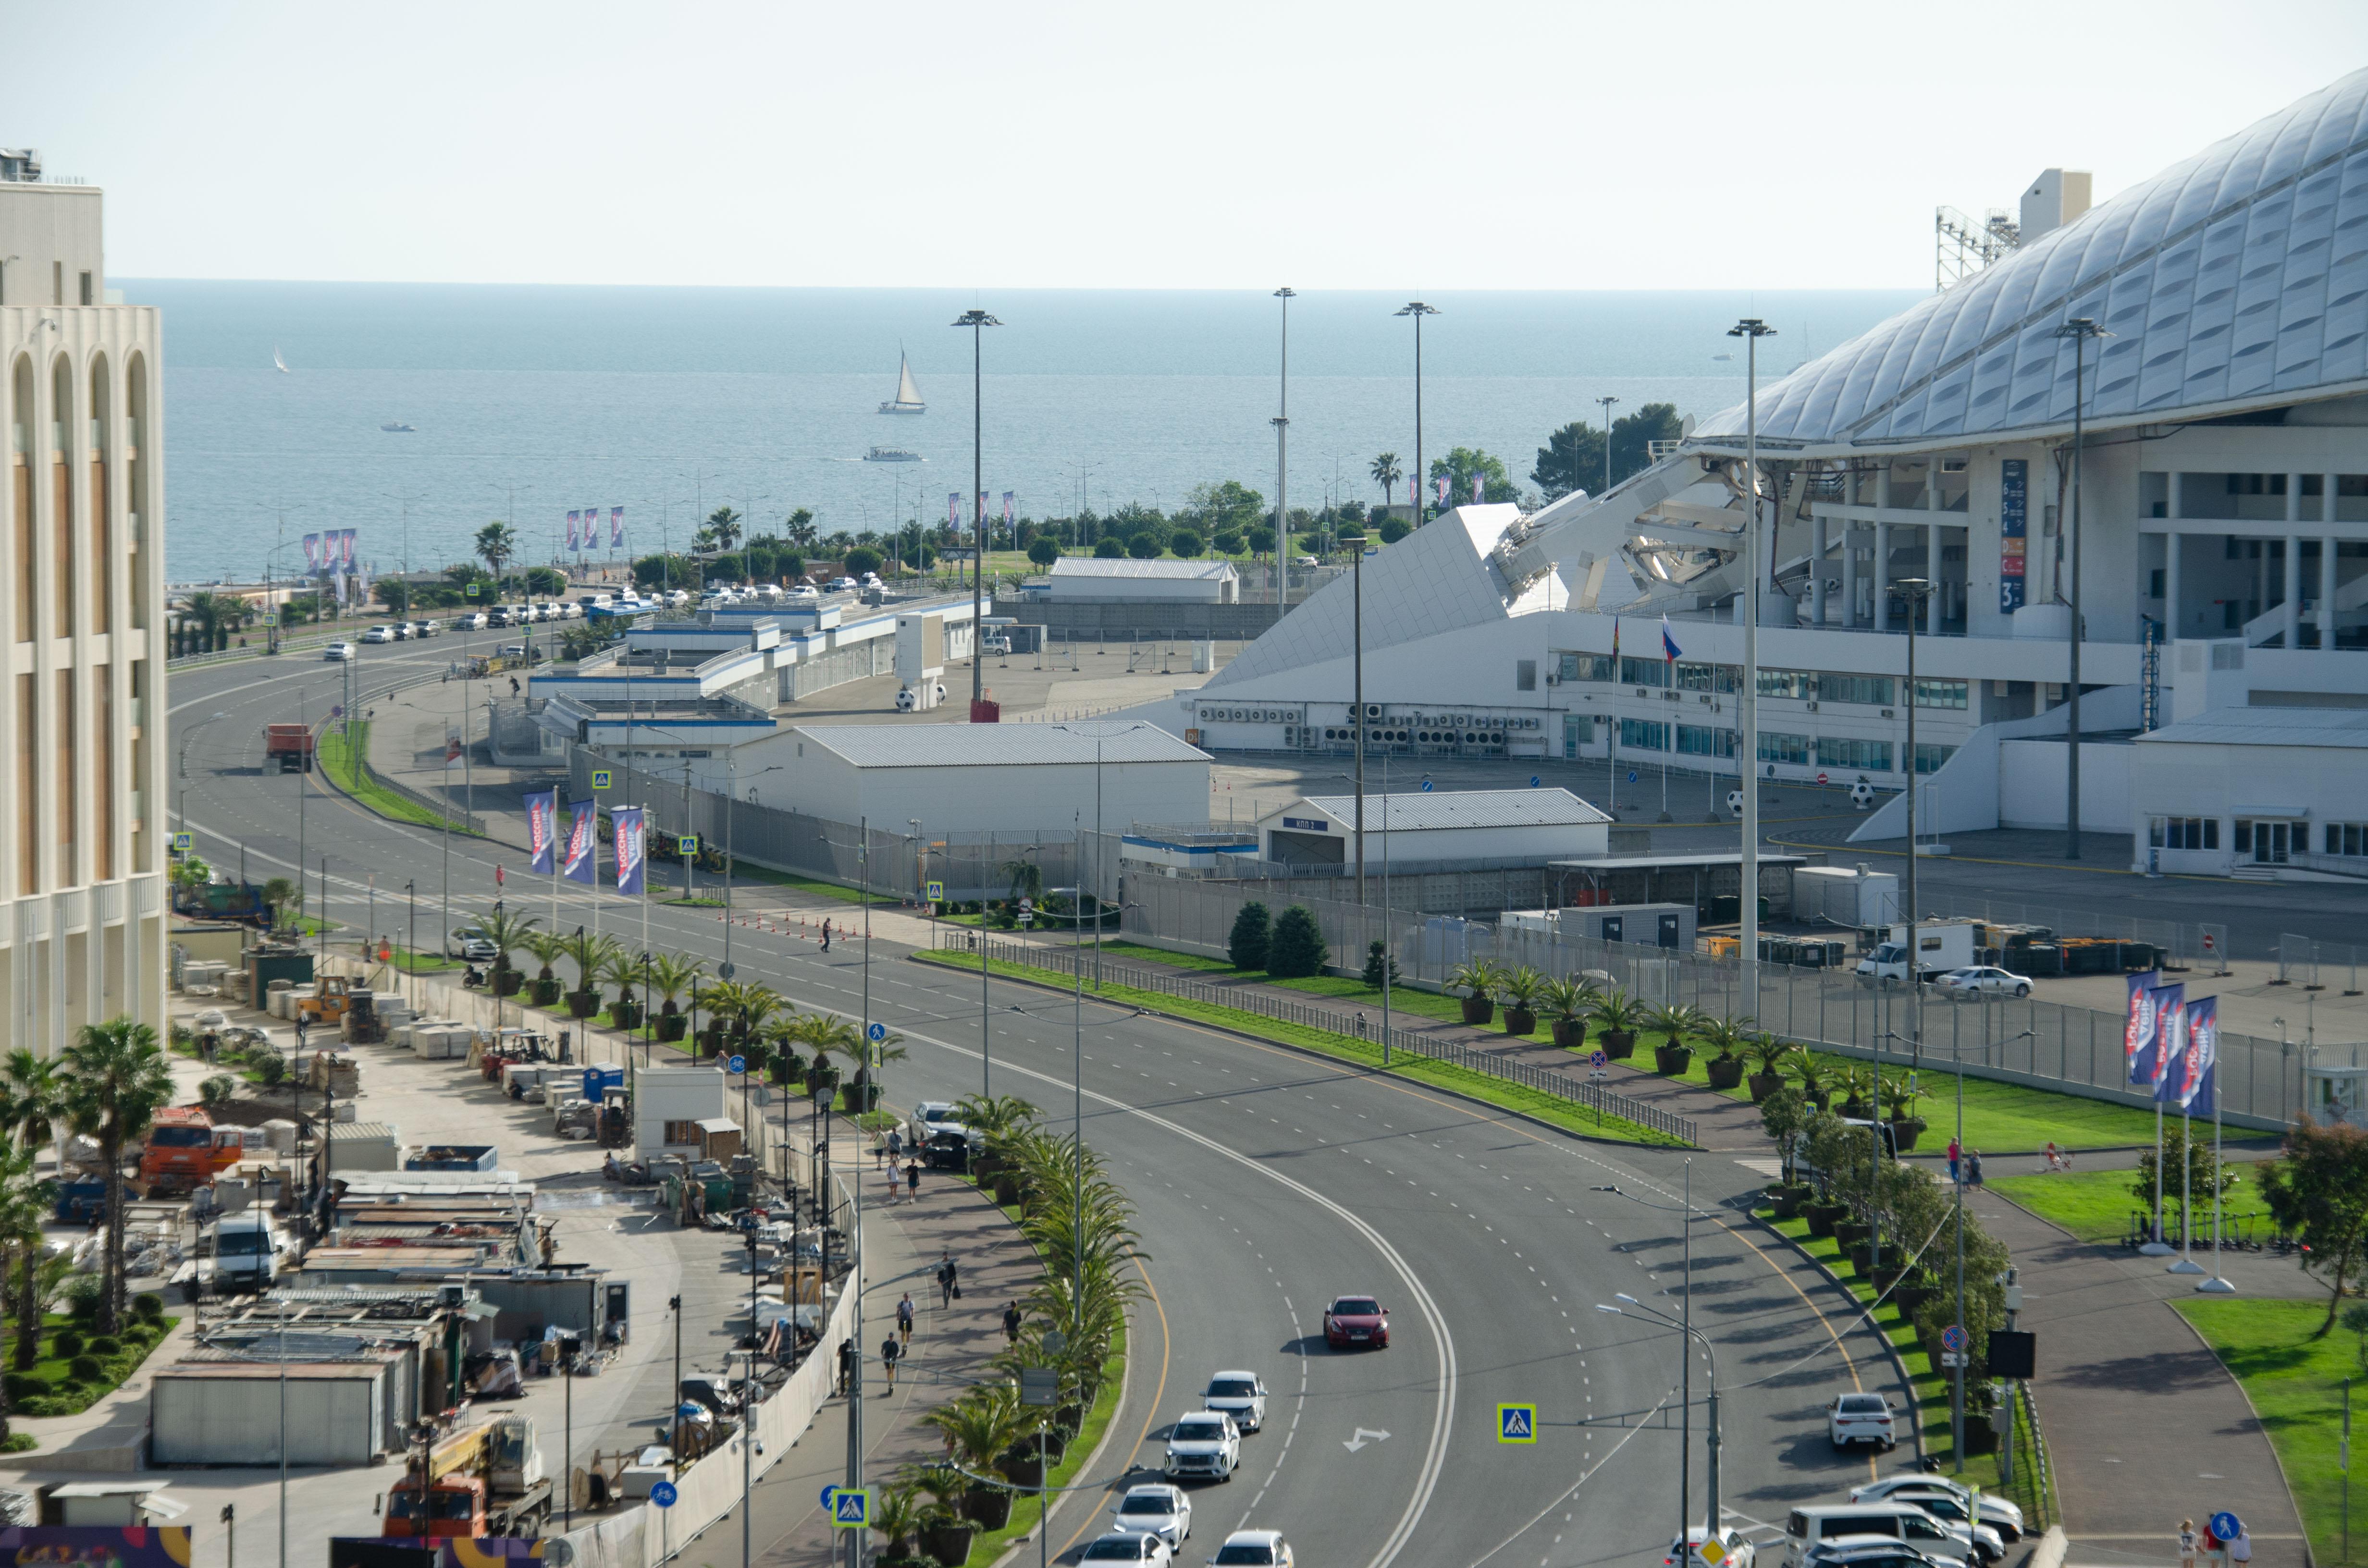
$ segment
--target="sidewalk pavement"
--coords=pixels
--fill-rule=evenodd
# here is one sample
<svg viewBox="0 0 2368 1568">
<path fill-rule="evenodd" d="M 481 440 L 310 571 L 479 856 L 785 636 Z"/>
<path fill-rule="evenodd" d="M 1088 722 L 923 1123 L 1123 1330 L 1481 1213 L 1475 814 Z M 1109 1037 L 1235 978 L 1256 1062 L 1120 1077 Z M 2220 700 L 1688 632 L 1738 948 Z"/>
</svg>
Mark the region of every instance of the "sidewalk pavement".
<svg viewBox="0 0 2368 1568">
<path fill-rule="evenodd" d="M 2169 1303 L 2193 1296 L 2193 1278 L 2165 1274 L 2165 1261 L 2085 1244 L 1986 1189 L 1975 1189 L 1967 1202 L 1977 1221 L 2012 1251 L 2026 1295 L 2020 1325 L 2037 1335 L 2039 1374 L 2032 1384 L 2057 1483 L 2072 1564 L 2112 1568 L 2177 1562 L 2179 1521 L 2232 1508 L 2246 1519 L 2255 1544 L 2255 1568 L 2305 1568 L 2307 1559 L 2300 1521 L 2265 1432 L 2238 1384 Z M 2225 1257 L 2225 1272 L 2247 1296 L 2317 1294 L 2317 1288 L 2285 1261 L 2250 1254 Z"/>
</svg>

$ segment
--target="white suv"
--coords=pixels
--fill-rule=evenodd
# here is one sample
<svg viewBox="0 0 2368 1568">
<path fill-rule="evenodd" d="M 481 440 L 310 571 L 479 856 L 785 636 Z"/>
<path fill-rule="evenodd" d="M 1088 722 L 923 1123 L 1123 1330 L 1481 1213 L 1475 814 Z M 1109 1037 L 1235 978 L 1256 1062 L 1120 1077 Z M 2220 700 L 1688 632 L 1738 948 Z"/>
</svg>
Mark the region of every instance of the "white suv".
<svg viewBox="0 0 2368 1568">
<path fill-rule="evenodd" d="M 1827 1406 L 1829 1440 L 1837 1450 L 1846 1450 L 1855 1443 L 1873 1443 L 1887 1452 L 1896 1446 L 1895 1412 L 1882 1394 L 1854 1392 L 1839 1395 Z"/>
<path fill-rule="evenodd" d="M 1224 1568 L 1293 1568 L 1292 1551 L 1279 1531 L 1268 1529 L 1242 1529 L 1230 1534 L 1211 1562 Z"/>
<path fill-rule="evenodd" d="M 1205 1478 L 1229 1482 L 1239 1462 L 1239 1430 L 1231 1417 L 1213 1410 L 1201 1410 L 1181 1416 L 1171 1427 L 1166 1447 L 1164 1473 L 1172 1480 Z"/>
<path fill-rule="evenodd" d="M 1212 1375 L 1203 1394 L 1203 1408 L 1229 1415 L 1244 1434 L 1262 1429 L 1269 1390 L 1256 1373 L 1246 1370 L 1221 1370 Z"/>
</svg>

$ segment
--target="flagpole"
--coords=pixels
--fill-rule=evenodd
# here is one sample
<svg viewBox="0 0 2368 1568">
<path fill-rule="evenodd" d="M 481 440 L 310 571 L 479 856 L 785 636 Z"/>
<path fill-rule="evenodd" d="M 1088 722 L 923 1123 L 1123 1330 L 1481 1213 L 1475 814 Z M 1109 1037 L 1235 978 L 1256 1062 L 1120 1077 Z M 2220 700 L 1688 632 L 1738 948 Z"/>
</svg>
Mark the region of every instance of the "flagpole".
<svg viewBox="0 0 2368 1568">
<path fill-rule="evenodd" d="M 2214 1266 L 2211 1278 L 2197 1283 L 2195 1290 L 2201 1293 L 2233 1294 L 2237 1289 L 2224 1278 L 2221 1271 L 2221 1244 L 2223 1203 L 2222 1195 L 2226 1181 L 2221 1163 L 2222 1144 L 2222 1122 L 2216 1078 L 2216 1001 L 2213 1013 L 2211 1040 L 2214 1059 L 2207 1068 L 2212 1076 L 2214 1143 Z"/>
<path fill-rule="evenodd" d="M 2163 1193 L 2165 1174 L 2162 1167 L 2164 1120 L 2159 1077 L 2157 1077 L 2155 1097 L 2156 1120 L 2155 1140 L 2156 1165 L 2155 1171 L 2155 1208 L 2152 1238 L 2139 1249 L 2143 1256 L 2167 1256 L 2173 1250 L 2163 1239 Z M 2161 1049 L 2159 1012 L 2157 1014 L 2156 1046 L 2157 1073 L 2159 1069 Z"/>
</svg>

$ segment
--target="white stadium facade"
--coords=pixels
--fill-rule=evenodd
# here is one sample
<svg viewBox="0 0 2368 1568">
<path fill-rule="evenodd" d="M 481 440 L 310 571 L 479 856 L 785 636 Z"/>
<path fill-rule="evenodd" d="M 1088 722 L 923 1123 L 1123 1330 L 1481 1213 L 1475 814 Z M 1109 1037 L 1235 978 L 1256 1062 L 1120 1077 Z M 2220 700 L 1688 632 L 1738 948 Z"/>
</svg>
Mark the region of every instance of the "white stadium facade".
<svg viewBox="0 0 2368 1568">
<path fill-rule="evenodd" d="M 2248 760 L 2248 727 L 2206 717 L 2232 709 L 2368 709 L 2368 72 L 2360 72 L 2134 187 L 1758 392 L 1757 446 L 1762 501 L 1758 767 L 1764 775 L 1904 789 L 1911 764 L 1938 788 L 1918 791 L 1919 816 L 1945 830 L 2064 824 L 2073 560 L 2069 529 L 2077 348 L 2057 328 L 2085 317 L 2111 335 L 2087 340 L 2080 566 L 2083 825 L 2124 834 L 2165 869 L 2286 875 L 2368 874 L 2368 782 L 2358 767 L 2284 767 L 2297 745 L 2357 746 L 2362 714 L 2292 714 Z M 1509 505 L 1463 506 L 1363 562 L 1363 675 L 1369 753 L 1605 758 L 1734 772 L 1744 638 L 1747 414 L 1741 405 L 1691 426 L 1679 448 L 1603 495 L 1569 494 L 1529 515 Z M 1353 748 L 1351 581 L 1315 593 L 1204 686 L 1135 711 L 1205 747 L 1344 753 Z M 1938 585 L 1918 619 L 1916 692 L 1904 689 L 1909 579 Z M 1904 812 L 1896 793 L 1861 836 L 1898 837 Z M 2256 761 L 2309 784 L 2246 786 Z M 1910 696 L 1917 704 L 1917 756 L 1904 751 Z"/>
</svg>

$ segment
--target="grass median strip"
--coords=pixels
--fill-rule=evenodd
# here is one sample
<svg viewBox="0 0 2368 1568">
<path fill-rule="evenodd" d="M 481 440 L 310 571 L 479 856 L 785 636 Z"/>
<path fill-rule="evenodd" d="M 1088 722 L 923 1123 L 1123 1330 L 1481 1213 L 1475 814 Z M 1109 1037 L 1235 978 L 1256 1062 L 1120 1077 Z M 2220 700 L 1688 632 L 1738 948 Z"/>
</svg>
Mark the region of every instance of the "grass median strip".
<svg viewBox="0 0 2368 1568">
<path fill-rule="evenodd" d="M 2244 1389 L 2276 1453 L 2303 1520 L 2313 1561 L 2327 1564 L 2358 1560 L 2341 1552 L 2347 1477 L 2340 1468 L 2345 1382 L 2368 1380 L 2368 1366 L 2359 1337 L 2341 1329 L 2313 1338 L 2327 1316 L 2326 1301 L 2220 1300 L 2173 1302 Z M 2359 1399 L 2368 1407 L 2368 1390 Z"/>
<path fill-rule="evenodd" d="M 2140 1174 L 2132 1169 L 2031 1175 L 1986 1181 L 1986 1186 L 2082 1240 L 2101 1244 L 2120 1242 L 2135 1229 L 2134 1216 L 2151 1221 L 2150 1207 L 2144 1210 L 2131 1188 Z M 2260 1165 L 2243 1165 L 2231 1159 L 2226 1166 L 2239 1180 L 2223 1199 L 2223 1218 L 2232 1236 L 2273 1232 L 2275 1226 L 2261 1200 L 2259 1181 Z M 2204 1239 L 2195 1243 L 2198 1252 L 2208 1252 L 2212 1206 L 2208 1196 L 2200 1196 L 2194 1206 L 2194 1228 Z M 2177 1194 L 2173 1193 L 2165 1213 L 2165 1229 L 2175 1242 L 2179 1234 Z"/>
<path fill-rule="evenodd" d="M 345 724 L 330 725 L 321 733 L 317 744 L 318 763 L 336 787 L 371 812 L 386 819 L 443 830 L 447 824 L 447 817 L 383 787 L 363 763 L 368 752 L 369 721 L 357 721 L 351 725 L 352 738 L 349 744 Z M 480 836 L 456 817 L 450 821 L 450 831 L 471 836 Z"/>
<path fill-rule="evenodd" d="M 1687 1147 L 1682 1140 L 1612 1115 L 1600 1115 L 1578 1103 L 1465 1068 L 1429 1059 L 1397 1055 L 1384 1070 L 1379 1044 L 1350 1035 L 1273 1020 L 1251 1011 L 1171 996 L 1160 992 L 1107 983 L 1092 994 L 1097 1001 L 1131 1006 L 1310 1051 L 1527 1115 L 1578 1135 L 1653 1146 Z M 993 960 L 990 973 L 1067 990 L 1072 979 L 1057 971 Z M 925 950 L 913 955 L 920 960 L 962 971 L 978 967 L 978 959 L 966 954 Z"/>
</svg>

